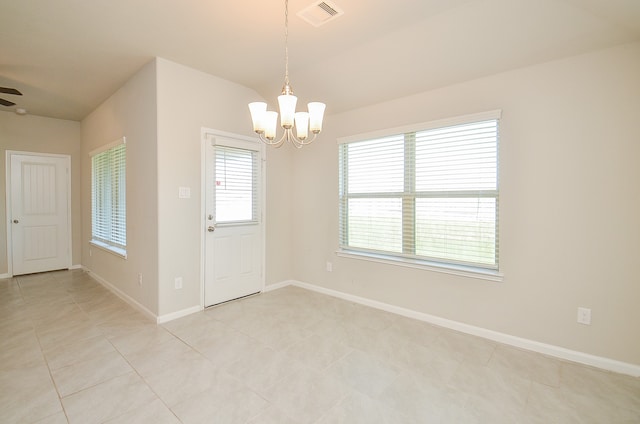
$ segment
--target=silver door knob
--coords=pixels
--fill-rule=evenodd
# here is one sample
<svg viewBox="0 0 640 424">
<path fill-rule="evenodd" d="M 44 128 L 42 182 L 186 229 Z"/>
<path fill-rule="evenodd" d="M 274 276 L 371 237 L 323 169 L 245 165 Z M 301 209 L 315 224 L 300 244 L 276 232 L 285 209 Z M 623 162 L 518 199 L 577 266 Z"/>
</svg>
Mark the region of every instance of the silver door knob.
<svg viewBox="0 0 640 424">
<path fill-rule="evenodd" d="M 13 222 L 14 224 L 18 224 L 19 222 L 19 220 L 18 219 L 14 219 Z"/>
<path fill-rule="evenodd" d="M 215 230 L 215 226 L 208 226 L 207 229 L 208 232 L 214 232 Z"/>
</svg>

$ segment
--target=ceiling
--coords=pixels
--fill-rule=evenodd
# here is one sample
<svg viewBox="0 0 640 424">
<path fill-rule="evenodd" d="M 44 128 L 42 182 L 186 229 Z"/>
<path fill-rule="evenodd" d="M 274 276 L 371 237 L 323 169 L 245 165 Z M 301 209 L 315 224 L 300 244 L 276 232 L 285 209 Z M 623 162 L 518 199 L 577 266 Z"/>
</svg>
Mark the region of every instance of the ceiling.
<svg viewBox="0 0 640 424">
<path fill-rule="evenodd" d="M 313 27 L 295 14 L 315 1 L 311 0 L 289 0 L 289 50 L 291 83 L 301 102 L 316 100 L 327 103 L 327 113 L 335 113 L 507 70 L 578 54 L 640 39 L 640 0 L 326 0 L 344 11 L 343 15 L 319 27 Z M 18 88 L 24 96 L 0 95 L 17 103 L 14 107 L 0 107 L 5 112 L 25 107 L 29 114 L 80 121 L 118 89 L 142 66 L 157 56 L 224 78 L 254 89 L 270 101 L 279 94 L 284 79 L 284 1 L 278 0 L 90 0 L 0 0 L 0 86 Z"/>
</svg>

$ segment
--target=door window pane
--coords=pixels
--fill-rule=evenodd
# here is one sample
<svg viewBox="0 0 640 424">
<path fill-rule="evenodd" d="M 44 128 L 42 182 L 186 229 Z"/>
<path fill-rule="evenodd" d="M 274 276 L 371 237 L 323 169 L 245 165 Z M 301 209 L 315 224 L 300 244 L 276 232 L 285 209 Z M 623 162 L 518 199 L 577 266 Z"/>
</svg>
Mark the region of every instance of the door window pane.
<svg viewBox="0 0 640 424">
<path fill-rule="evenodd" d="M 257 155 L 255 151 L 219 146 L 215 146 L 215 167 L 216 171 L 215 192 L 216 223 L 232 223 L 252 221 L 257 221 Z"/>
</svg>

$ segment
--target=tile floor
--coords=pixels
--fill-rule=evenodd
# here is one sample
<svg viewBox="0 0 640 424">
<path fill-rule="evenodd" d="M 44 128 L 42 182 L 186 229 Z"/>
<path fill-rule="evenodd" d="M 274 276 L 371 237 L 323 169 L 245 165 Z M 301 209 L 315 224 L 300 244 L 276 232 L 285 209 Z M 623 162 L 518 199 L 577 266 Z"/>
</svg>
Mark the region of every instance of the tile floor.
<svg viewBox="0 0 640 424">
<path fill-rule="evenodd" d="M 237 301 L 158 326 L 128 306 L 80 270 L 55 272 L 0 280 L 0 423 L 154 423 L 205 423 L 290 424 L 317 423 L 640 423 L 640 379 L 614 374 L 561 361 L 293 287 L 286 288 Z"/>
</svg>

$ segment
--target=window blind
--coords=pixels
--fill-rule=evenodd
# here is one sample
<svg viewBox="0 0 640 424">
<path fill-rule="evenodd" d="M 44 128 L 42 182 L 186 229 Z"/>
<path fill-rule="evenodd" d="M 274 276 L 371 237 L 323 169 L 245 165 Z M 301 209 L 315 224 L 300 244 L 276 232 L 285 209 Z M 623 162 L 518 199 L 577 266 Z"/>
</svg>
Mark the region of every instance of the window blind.
<svg viewBox="0 0 640 424">
<path fill-rule="evenodd" d="M 367 252 L 434 262 L 494 269 L 498 269 L 498 119 L 487 119 L 476 122 L 467 122 L 340 144 L 340 189 L 340 247 L 344 250 Z"/>
<path fill-rule="evenodd" d="M 216 223 L 258 222 L 258 156 L 256 151 L 220 146 L 215 146 L 215 153 L 215 184 L 215 209 Z"/>
<path fill-rule="evenodd" d="M 126 144 L 121 142 L 114 146 L 94 154 L 91 159 L 92 163 L 92 239 L 110 246 L 126 250 Z"/>
</svg>

